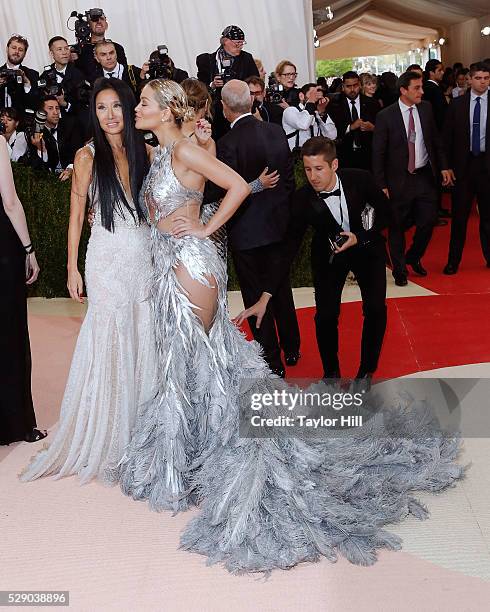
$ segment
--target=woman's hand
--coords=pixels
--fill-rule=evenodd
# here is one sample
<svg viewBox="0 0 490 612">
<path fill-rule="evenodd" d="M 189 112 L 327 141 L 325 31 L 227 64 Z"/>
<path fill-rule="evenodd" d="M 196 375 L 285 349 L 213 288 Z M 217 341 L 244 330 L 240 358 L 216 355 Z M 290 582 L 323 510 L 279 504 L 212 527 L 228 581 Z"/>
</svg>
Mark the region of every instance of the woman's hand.
<svg viewBox="0 0 490 612">
<path fill-rule="evenodd" d="M 280 178 L 278 171 L 276 170 L 268 174 L 268 167 L 265 168 L 258 178 L 262 184 L 265 189 L 270 189 L 275 188 Z"/>
<path fill-rule="evenodd" d="M 212 130 L 211 125 L 208 121 L 204 119 L 199 119 L 196 123 L 194 134 L 196 138 L 197 142 L 200 146 L 206 146 L 209 141 L 211 137 Z"/>
<path fill-rule="evenodd" d="M 198 219 L 193 219 L 183 216 L 178 216 L 173 219 L 174 226 L 172 232 L 171 232 L 174 237 L 181 238 L 188 236 L 194 236 L 198 238 L 207 238 L 206 226 L 201 223 Z"/>
<path fill-rule="evenodd" d="M 37 280 L 40 270 L 34 251 L 26 256 L 26 284 L 31 285 Z"/>
<path fill-rule="evenodd" d="M 82 294 L 83 290 L 83 281 L 78 269 L 76 269 L 68 272 L 68 278 L 67 285 L 71 298 L 79 303 L 83 303 L 84 301 Z"/>
<path fill-rule="evenodd" d="M 261 323 L 264 316 L 266 312 L 267 305 L 271 297 L 269 293 L 264 292 L 258 301 L 254 305 L 249 308 L 244 310 L 240 313 L 233 319 L 233 323 L 237 325 L 242 325 L 243 321 L 251 316 L 257 317 L 256 323 L 256 327 L 260 328 Z"/>
</svg>

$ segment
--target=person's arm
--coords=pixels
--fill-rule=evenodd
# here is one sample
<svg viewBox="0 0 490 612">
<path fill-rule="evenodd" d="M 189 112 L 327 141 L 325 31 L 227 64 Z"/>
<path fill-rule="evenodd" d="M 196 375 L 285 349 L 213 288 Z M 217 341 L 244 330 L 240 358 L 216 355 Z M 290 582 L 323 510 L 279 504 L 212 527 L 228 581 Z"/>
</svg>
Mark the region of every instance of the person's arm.
<svg viewBox="0 0 490 612">
<path fill-rule="evenodd" d="M 78 252 L 81 233 L 85 215 L 86 201 L 92 173 L 93 159 L 91 152 L 86 146 L 78 151 L 75 157 L 74 168 L 70 200 L 70 213 L 68 233 L 68 260 L 67 264 L 68 278 L 67 285 L 71 298 L 79 302 L 83 303 L 83 282 L 80 274 L 78 270 Z"/>
<path fill-rule="evenodd" d="M 314 124 L 315 120 L 315 116 L 310 114 L 307 110 L 300 111 L 295 107 L 289 107 L 284 110 L 283 121 L 293 128 L 293 130 L 307 130 Z"/>
<path fill-rule="evenodd" d="M 189 235 L 194 235 L 200 237 L 207 237 L 211 235 L 230 219 L 241 204 L 250 193 L 250 188 L 243 178 L 228 166 L 215 158 L 199 147 L 188 141 L 182 141 L 174 148 L 174 159 L 188 169 L 211 181 L 223 189 L 226 193 L 217 211 L 205 225 L 183 216 L 175 217 L 173 234 L 177 237 L 183 237 Z"/>
<path fill-rule="evenodd" d="M 370 174 L 365 175 L 365 196 L 366 204 L 369 204 L 374 210 L 374 217 L 372 227 L 369 229 L 362 228 L 356 232 L 357 243 L 362 246 L 371 242 L 372 238 L 379 233 L 389 225 L 390 215 L 390 210 L 389 201 L 384 192 L 378 187 Z"/>
<path fill-rule="evenodd" d="M 319 118 L 320 124 L 320 130 L 322 135 L 334 141 L 337 137 L 337 129 L 333 121 L 330 116 L 327 116 L 325 120 Z"/>
<path fill-rule="evenodd" d="M 3 178 L 0 182 L 0 193 L 2 200 L 4 210 L 12 225 L 22 245 L 26 250 L 26 255 L 28 259 L 28 265 L 29 275 L 26 283 L 31 284 L 36 280 L 39 273 L 39 268 L 34 251 L 27 253 L 32 246 L 26 219 L 24 210 L 16 192 L 9 155 L 5 138 L 0 135 L 0 174 Z"/>
</svg>

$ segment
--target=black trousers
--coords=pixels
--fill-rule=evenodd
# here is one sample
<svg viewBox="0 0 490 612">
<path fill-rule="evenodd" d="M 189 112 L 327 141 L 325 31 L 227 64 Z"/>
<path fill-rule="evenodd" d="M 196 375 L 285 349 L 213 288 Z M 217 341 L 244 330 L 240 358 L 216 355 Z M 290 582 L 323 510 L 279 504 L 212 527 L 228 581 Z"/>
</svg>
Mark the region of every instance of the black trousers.
<svg viewBox="0 0 490 612">
<path fill-rule="evenodd" d="M 452 192 L 452 213 L 451 232 L 448 262 L 457 266 L 461 260 L 466 237 L 467 225 L 473 199 L 476 195 L 480 220 L 479 232 L 482 251 L 486 261 L 490 263 L 490 174 L 486 165 L 484 155 L 476 157 L 472 156 L 469 163 L 466 177 L 458 177 Z"/>
<path fill-rule="evenodd" d="M 355 274 L 361 292 L 364 318 L 363 324 L 359 373 L 373 373 L 377 368 L 387 323 L 386 294 L 386 252 L 384 242 L 363 247 L 355 247 L 341 254 L 335 255 L 331 264 L 326 263 L 322 268 L 315 271 L 314 276 L 316 311 L 315 320 L 317 341 L 325 376 L 329 377 L 335 372 L 340 370 L 338 355 L 338 321 L 341 305 L 341 295 L 349 270 Z"/>
<path fill-rule="evenodd" d="M 282 347 L 285 353 L 295 353 L 299 351 L 300 343 L 300 335 L 289 277 L 289 269 L 285 269 L 285 263 L 286 259 L 282 242 L 252 249 L 231 251 L 242 295 L 245 308 L 249 308 L 257 302 L 264 291 L 270 290 L 273 296 L 270 300 L 259 330 L 256 326 L 256 317 L 250 317 L 248 321 L 255 340 L 263 347 L 264 357 L 271 368 L 283 368 L 280 352 Z M 274 280 L 270 278 L 271 273 L 277 276 Z"/>
<path fill-rule="evenodd" d="M 407 274 L 406 263 L 420 260 L 423 256 L 431 239 L 434 226 L 437 220 L 437 205 L 438 199 L 436 183 L 431 169 L 429 165 L 414 174 L 408 174 L 405 181 L 403 194 L 396 196 L 391 196 L 391 220 L 389 228 L 389 251 L 394 274 Z M 412 244 L 406 254 L 405 232 L 414 223 L 416 228 Z"/>
</svg>

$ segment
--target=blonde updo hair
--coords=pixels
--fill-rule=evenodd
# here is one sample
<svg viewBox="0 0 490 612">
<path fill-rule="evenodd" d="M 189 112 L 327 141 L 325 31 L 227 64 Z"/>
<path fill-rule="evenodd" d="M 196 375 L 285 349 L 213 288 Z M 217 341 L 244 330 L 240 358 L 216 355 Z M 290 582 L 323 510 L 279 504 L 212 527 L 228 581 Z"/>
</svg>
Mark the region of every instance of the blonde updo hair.
<svg viewBox="0 0 490 612">
<path fill-rule="evenodd" d="M 180 85 L 173 81 L 165 79 L 154 79 L 147 84 L 153 91 L 157 102 L 160 108 L 164 110 L 168 108 L 171 112 L 177 125 L 180 126 L 185 122 L 194 119 L 194 110 L 189 106 L 187 97 L 185 92 Z"/>
</svg>

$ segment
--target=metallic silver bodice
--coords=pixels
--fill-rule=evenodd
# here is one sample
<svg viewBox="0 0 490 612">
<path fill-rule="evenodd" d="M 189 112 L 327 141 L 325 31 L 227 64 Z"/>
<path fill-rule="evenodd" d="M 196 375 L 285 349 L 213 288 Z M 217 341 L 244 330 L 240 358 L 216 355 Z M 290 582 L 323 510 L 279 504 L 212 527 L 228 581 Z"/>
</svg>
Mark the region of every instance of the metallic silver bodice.
<svg viewBox="0 0 490 612">
<path fill-rule="evenodd" d="M 177 178 L 172 167 L 172 153 L 175 143 L 169 147 L 163 148 L 158 146 L 149 172 L 146 178 L 140 194 L 142 208 L 147 210 L 150 217 L 155 224 L 180 208 L 191 203 L 202 204 L 203 195 L 200 191 L 188 188 L 182 185 Z"/>
</svg>

